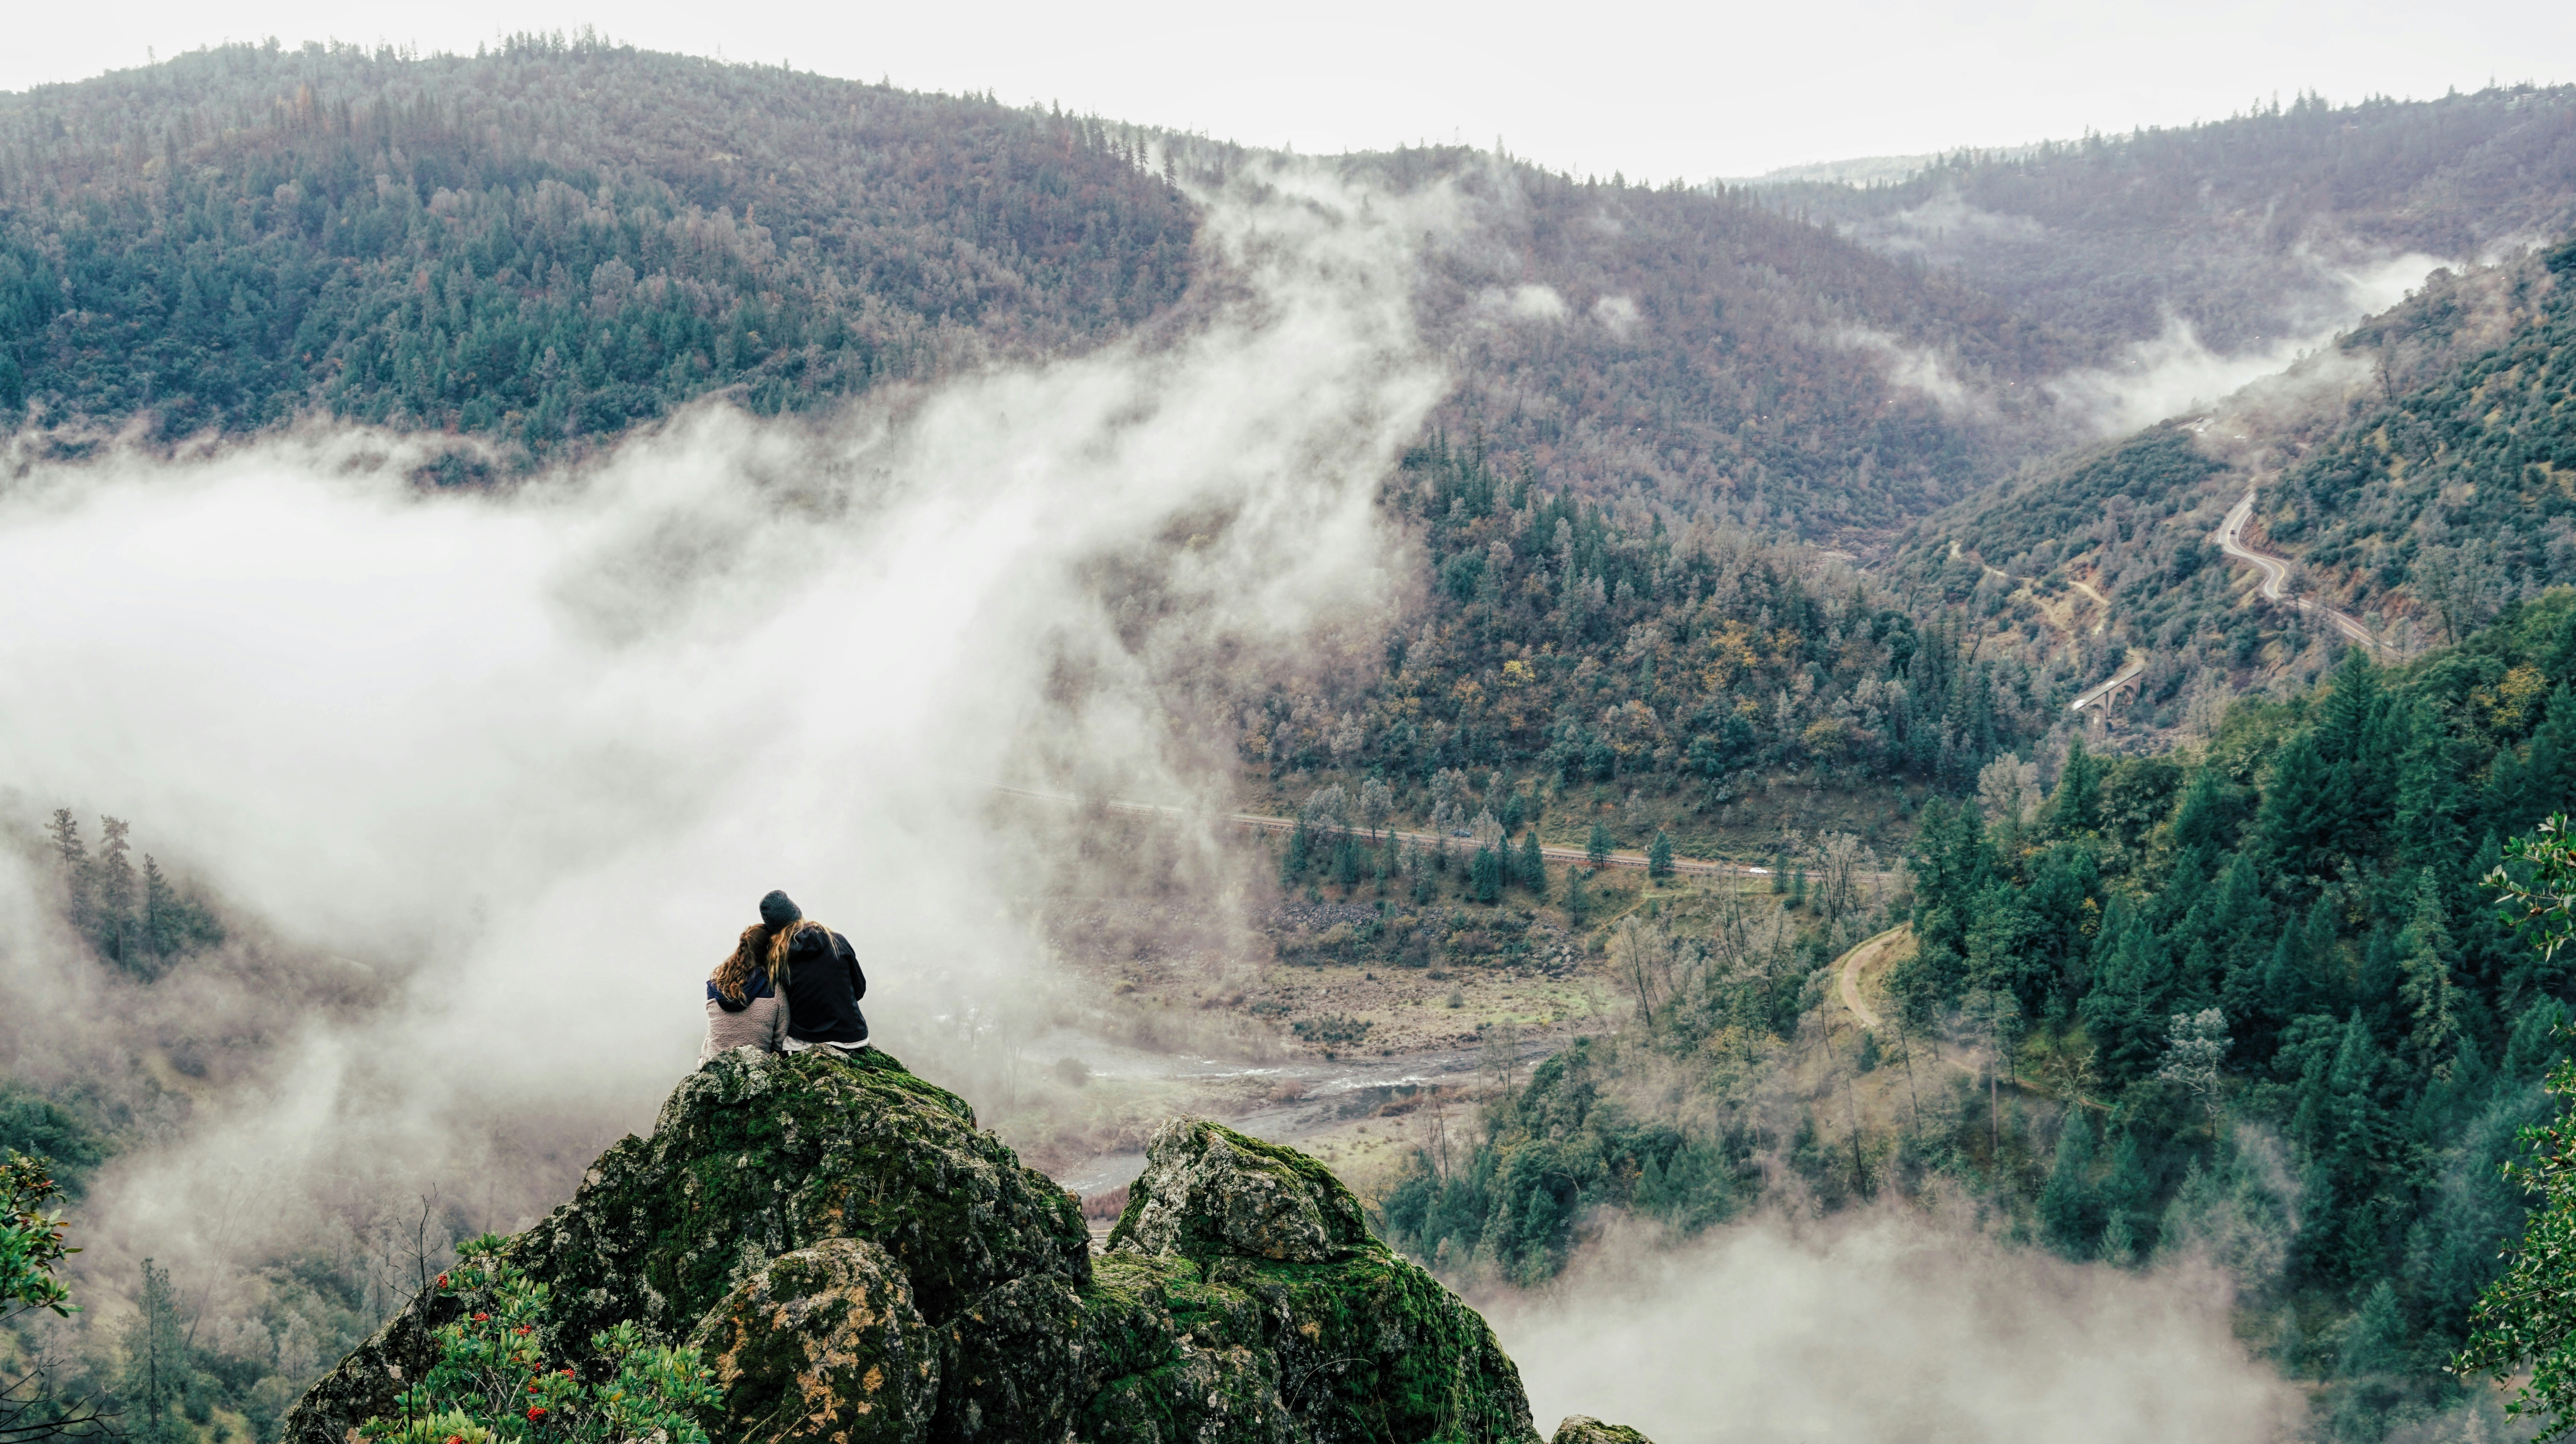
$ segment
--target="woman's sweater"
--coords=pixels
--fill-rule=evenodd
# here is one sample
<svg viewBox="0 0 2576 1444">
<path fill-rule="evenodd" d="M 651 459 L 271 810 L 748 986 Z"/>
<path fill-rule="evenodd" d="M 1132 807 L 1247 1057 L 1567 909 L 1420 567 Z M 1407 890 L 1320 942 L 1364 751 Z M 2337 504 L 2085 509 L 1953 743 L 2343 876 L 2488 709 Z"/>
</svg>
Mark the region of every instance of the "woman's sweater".
<svg viewBox="0 0 2576 1444">
<path fill-rule="evenodd" d="M 785 999 L 778 995 L 765 975 L 756 975 L 745 983 L 745 998 L 740 1004 L 723 996 L 711 980 L 707 985 L 706 1014 L 709 1028 L 698 1061 L 700 1065 L 733 1048 L 754 1047 L 766 1052 L 780 1051 L 789 1017 Z"/>
</svg>

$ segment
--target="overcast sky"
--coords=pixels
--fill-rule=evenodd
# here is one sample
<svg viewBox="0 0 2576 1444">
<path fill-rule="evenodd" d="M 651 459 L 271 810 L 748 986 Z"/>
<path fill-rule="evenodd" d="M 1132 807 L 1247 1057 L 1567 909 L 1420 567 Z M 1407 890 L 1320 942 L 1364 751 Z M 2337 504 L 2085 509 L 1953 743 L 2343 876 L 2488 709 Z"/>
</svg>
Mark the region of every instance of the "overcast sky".
<svg viewBox="0 0 2576 1444">
<path fill-rule="evenodd" d="M 2377 93 L 2419 98 L 2497 81 L 2576 79 L 2576 7 L 2561 0 L 2506 0 L 2468 12 L 2422 0 L 2253 3 L 2111 0 L 1763 3 L 1420 4 L 1405 0 L 1264 6 L 1029 3 L 789 5 L 626 0 L 613 7 L 576 0 L 402 0 L 358 6 L 301 0 L 147 0 L 143 3 L 16 5 L 0 60 L 0 90 L 75 79 L 225 39 L 336 39 L 464 50 L 511 29 L 596 27 L 639 46 L 759 61 L 930 90 L 995 92 L 1002 100 L 1046 102 L 1258 144 L 1325 152 L 1433 139 L 1504 145 L 1550 166 L 1655 179 L 1741 175 L 1808 161 L 1991 145 L 2222 117 L 2259 99 L 2313 88 L 2340 102 Z"/>
</svg>

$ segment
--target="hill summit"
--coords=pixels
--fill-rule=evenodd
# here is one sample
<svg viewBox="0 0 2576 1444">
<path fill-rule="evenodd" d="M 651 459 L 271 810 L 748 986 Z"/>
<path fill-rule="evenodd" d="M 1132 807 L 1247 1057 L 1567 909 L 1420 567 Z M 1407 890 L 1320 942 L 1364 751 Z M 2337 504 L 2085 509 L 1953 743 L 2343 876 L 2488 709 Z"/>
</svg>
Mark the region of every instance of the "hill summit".
<svg viewBox="0 0 2576 1444">
<path fill-rule="evenodd" d="M 885 1056 L 757 1055 L 743 1049 L 685 1078 L 665 1104 L 650 1138 L 626 1137 L 596 1160 L 572 1200 L 504 1247 L 503 1258 L 550 1288 L 544 1356 L 591 1368 L 582 1341 L 621 1322 L 703 1350 L 723 1399 L 705 1423 L 717 1441 L 1237 1441 L 1282 1444 L 1347 1440 L 1537 1442 L 1518 1372 L 1480 1316 L 1370 1233 L 1356 1199 L 1316 1161 L 1201 1119 L 1162 1127 L 1104 1255 L 1094 1257 L 1075 1199 L 977 1125 L 971 1107 Z M 391 1412 L 403 1380 L 421 1369 L 429 1333 L 461 1306 L 436 1288 L 425 1290 L 303 1398 L 286 1421 L 289 1444 L 345 1444 L 363 1420 Z M 1571 1419 L 1564 1438 L 1601 1437 L 1593 1420 Z"/>
</svg>

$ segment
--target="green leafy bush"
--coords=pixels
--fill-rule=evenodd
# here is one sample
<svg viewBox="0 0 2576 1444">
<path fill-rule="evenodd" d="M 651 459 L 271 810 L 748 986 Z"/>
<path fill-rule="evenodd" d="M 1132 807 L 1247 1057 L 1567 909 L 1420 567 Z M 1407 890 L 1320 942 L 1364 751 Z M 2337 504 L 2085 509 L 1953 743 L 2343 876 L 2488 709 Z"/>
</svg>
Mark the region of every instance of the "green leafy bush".
<svg viewBox="0 0 2576 1444">
<path fill-rule="evenodd" d="M 439 1359 L 418 1383 L 400 1395 L 397 1415 L 369 1420 L 360 1430 L 366 1439 L 402 1444 L 581 1444 L 591 1441 L 658 1439 L 671 1444 L 707 1444 L 701 1417 L 721 1397 L 696 1349 L 655 1344 L 631 1321 L 593 1335 L 591 1346 L 614 1372 L 596 1381 L 545 1359 L 541 1330 L 552 1291 L 500 1257 L 501 1237 L 486 1235 L 460 1245 L 458 1265 L 437 1277 L 438 1291 L 457 1300 L 462 1316 L 434 1330 Z"/>
<path fill-rule="evenodd" d="M 42 1308 L 68 1316 L 68 1289 L 54 1274 L 56 1264 L 74 1250 L 64 1245 L 61 1213 L 44 1207 L 58 1192 L 45 1161 L 10 1150 L 0 1165 L 0 1315 L 26 1308 Z"/>
<path fill-rule="evenodd" d="M 2547 1124 L 2519 1130 L 2524 1159 L 2504 1164 L 2504 1177 L 2534 1189 L 2544 1202 L 2531 1213 L 2519 1242 L 2509 1249 L 2510 1267 L 2480 1297 L 2471 1320 L 2474 1332 L 2451 1366 L 2454 1371 L 2511 1380 L 2527 1370 L 2507 1413 L 2547 1419 L 2543 1437 L 2558 1437 L 2576 1428 L 2576 1132 L 2565 1114 Z M 2576 850 L 2568 844 L 2569 820 L 2562 812 L 2539 824 L 2533 835 L 2508 841 L 2505 862 L 2482 880 L 2498 890 L 2502 922 L 2532 924 L 2542 957 L 2555 957 L 2576 930 Z M 2576 1062 L 2560 1062 L 2543 1085 L 2558 1100 L 2576 1099 Z M 2513 876 L 2513 864 L 2529 868 L 2528 879 Z"/>
</svg>

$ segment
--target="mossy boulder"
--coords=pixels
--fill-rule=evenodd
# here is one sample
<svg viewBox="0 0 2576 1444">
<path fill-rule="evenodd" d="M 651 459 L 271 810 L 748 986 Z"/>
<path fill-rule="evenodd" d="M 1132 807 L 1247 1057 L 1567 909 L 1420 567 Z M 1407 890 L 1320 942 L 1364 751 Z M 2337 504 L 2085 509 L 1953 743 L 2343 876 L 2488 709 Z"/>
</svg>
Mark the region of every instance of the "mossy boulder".
<svg viewBox="0 0 2576 1444">
<path fill-rule="evenodd" d="M 1247 1257 L 1277 1262 L 1324 1263 L 1365 1253 L 1371 1241 L 1356 1199 L 1320 1164 L 1295 1150 L 1263 1142 L 1203 1120 L 1179 1119 L 1164 1125 L 1149 1144 L 1147 1165 L 1110 1240 L 1110 1247 L 1196 1258 Z"/>
<path fill-rule="evenodd" d="M 723 1295 L 772 1257 L 837 1236 L 868 1239 L 895 1257 L 909 1277 L 916 1308 L 932 1323 L 943 1323 L 975 1296 L 1014 1278 L 1053 1275 L 1078 1284 L 1090 1275 L 1089 1236 L 1076 1200 L 976 1125 L 971 1107 L 874 1049 L 843 1059 L 824 1050 L 778 1055 L 744 1049 L 720 1056 L 684 1079 L 664 1105 L 650 1141 L 627 1138 L 598 1160 L 573 1201 L 512 1243 L 512 1259 L 555 1287 L 560 1323 L 571 1337 L 628 1318 L 680 1337 Z"/>
<path fill-rule="evenodd" d="M 779 1256 L 708 1311 L 689 1340 L 713 1368 L 724 1398 L 710 1433 L 721 1444 L 915 1444 L 927 1436 L 938 1394 L 937 1347 L 933 1333 L 913 1305 L 909 1279 L 890 1253 L 865 1240 L 838 1238 Z"/>
<path fill-rule="evenodd" d="M 1515 1369 L 1479 1316 L 1368 1232 L 1356 1199 L 1313 1159 L 1200 1120 L 1160 1129 L 1106 1255 L 1094 1261 L 1074 1200 L 977 1127 L 967 1106 L 880 1053 L 766 1056 L 744 1051 L 713 1060 L 674 1090 L 650 1139 L 626 1138 L 597 1161 L 572 1201 L 506 1246 L 505 1257 L 552 1287 L 546 1354 L 583 1364 L 592 1332 L 625 1320 L 704 1350 L 726 1392 L 718 1439 L 1114 1444 L 1539 1444 Z M 286 1420 L 288 1444 L 341 1444 L 427 1362 L 423 1344 L 452 1301 L 420 1297 L 306 1396 Z"/>
<path fill-rule="evenodd" d="M 1483 1319 L 1425 1272 L 1367 1232 L 1356 1198 L 1326 1168 L 1304 1155 L 1205 1120 L 1178 1120 L 1157 1131 L 1146 1164 L 1087 1291 L 1086 1336 L 1093 1351 L 1133 1361 L 1128 1373 L 1108 1377 L 1087 1409 L 1086 1439 L 1267 1438 L 1264 1424 L 1230 1392 L 1237 1360 L 1257 1368 L 1296 1440 L 1537 1441 L 1517 1371 Z M 1173 1410 L 1157 1433 L 1136 1427 L 1159 1408 Z M 1185 1418 L 1192 1400 L 1204 1400 L 1221 1418 Z"/>
<path fill-rule="evenodd" d="M 1549 1444 L 1652 1444 L 1651 1440 L 1637 1430 L 1623 1426 L 1606 1424 L 1589 1416 L 1567 1416 L 1560 1424 Z"/>
<path fill-rule="evenodd" d="M 773 1054 L 738 1049 L 710 1061 L 684 1079 L 665 1102 L 649 1140 L 630 1136 L 609 1148 L 587 1172 L 573 1199 L 507 1245 L 502 1256 L 554 1293 L 545 1332 L 547 1355 L 583 1363 L 594 1332 L 630 1320 L 669 1340 L 684 1339 L 719 1301 L 779 1256 L 835 1238 L 862 1238 L 885 1250 L 905 1273 L 917 1312 L 933 1327 L 947 1323 L 969 1300 L 1015 1278 L 1055 1277 L 1077 1285 L 1090 1277 L 1089 1235 L 1075 1200 L 976 1124 L 972 1108 L 878 1050 Z M 290 1444 L 342 1444 L 351 1426 L 390 1409 L 402 1382 L 428 1365 L 427 1336 L 455 1305 L 433 1293 L 416 1299 L 301 1400 L 285 1421 Z"/>
<path fill-rule="evenodd" d="M 1143 1171 L 1087 1287 L 1040 1279 L 1016 1283 L 975 1304 L 951 1327 L 942 1438 L 979 1444 L 1071 1438 L 1093 1444 L 1323 1444 L 1327 1441 L 1444 1441 L 1537 1444 L 1517 1372 L 1483 1320 L 1426 1273 L 1369 1235 L 1356 1198 L 1314 1159 L 1204 1120 L 1179 1120 L 1157 1130 Z"/>
</svg>

